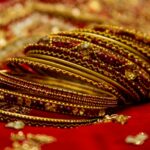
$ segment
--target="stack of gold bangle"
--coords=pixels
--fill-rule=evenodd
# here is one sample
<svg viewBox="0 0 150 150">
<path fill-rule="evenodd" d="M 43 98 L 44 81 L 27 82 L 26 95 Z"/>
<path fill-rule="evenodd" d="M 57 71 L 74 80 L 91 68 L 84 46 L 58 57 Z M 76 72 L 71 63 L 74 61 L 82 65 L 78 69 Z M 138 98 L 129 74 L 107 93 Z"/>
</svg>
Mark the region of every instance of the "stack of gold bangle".
<svg viewBox="0 0 150 150">
<path fill-rule="evenodd" d="M 35 116 L 25 112 L 24 114 L 19 113 L 19 111 L 15 112 L 10 111 L 7 105 L 1 106 L 0 112 L 2 120 L 14 120 L 18 119 L 23 121 L 28 124 L 37 125 L 66 127 L 92 123 L 108 114 L 120 107 L 126 104 L 133 104 L 148 100 L 150 95 L 150 41 L 149 37 L 145 37 L 140 33 L 135 32 L 112 26 L 102 25 L 96 25 L 88 29 L 82 29 L 71 31 L 61 32 L 57 34 L 51 34 L 39 40 L 37 43 L 28 45 L 24 50 L 25 56 L 23 57 L 11 58 L 6 62 L 5 70 L 0 71 L 0 96 L 1 102 L 11 105 L 28 108 L 35 112 L 38 110 L 39 114 Z M 46 117 L 42 115 L 46 113 Z"/>
</svg>

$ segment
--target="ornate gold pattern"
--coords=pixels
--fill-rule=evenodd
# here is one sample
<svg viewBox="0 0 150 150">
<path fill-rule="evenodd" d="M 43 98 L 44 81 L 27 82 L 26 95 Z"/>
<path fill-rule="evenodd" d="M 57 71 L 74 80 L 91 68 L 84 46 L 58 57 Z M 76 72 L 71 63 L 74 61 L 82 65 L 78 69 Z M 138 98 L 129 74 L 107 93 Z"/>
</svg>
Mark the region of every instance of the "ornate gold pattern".
<svg viewBox="0 0 150 150">
<path fill-rule="evenodd" d="M 25 56 L 21 57 L 10 58 L 5 64 L 6 64 L 7 71 L 0 71 L 0 79 L 1 103 L 6 102 L 9 106 L 10 104 L 23 106 L 32 110 L 50 114 L 50 112 L 64 115 L 64 118 L 53 118 L 48 115 L 46 117 L 38 115 L 37 116 L 26 114 L 15 113 L 3 108 L 0 109 L 0 112 L 2 120 L 10 120 L 14 119 L 21 120 L 30 125 L 49 125 L 61 127 L 69 127 L 97 122 L 100 119 L 107 121 L 114 119 L 112 115 L 110 120 L 106 115 L 113 112 L 121 106 L 124 105 L 137 103 L 148 100 L 149 95 L 150 75 L 150 66 L 149 62 L 150 48 L 149 38 L 133 31 L 128 30 L 113 26 L 101 25 L 96 25 L 89 28 L 62 32 L 55 34 L 54 33 L 40 39 L 37 43 L 28 45 L 24 50 Z M 127 117 L 120 115 L 115 117 L 114 121 L 123 124 L 129 119 Z M 64 119 L 68 115 L 73 119 Z"/>
</svg>

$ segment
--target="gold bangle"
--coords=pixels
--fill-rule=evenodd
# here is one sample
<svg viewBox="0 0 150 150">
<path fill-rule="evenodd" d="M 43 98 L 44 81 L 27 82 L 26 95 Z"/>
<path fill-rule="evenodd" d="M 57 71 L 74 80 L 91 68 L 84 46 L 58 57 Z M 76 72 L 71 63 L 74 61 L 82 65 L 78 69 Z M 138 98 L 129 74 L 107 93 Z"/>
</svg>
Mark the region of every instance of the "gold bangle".
<svg viewBox="0 0 150 150">
<path fill-rule="evenodd" d="M 144 42 L 144 39 L 139 42 L 138 38 L 133 38 L 133 34 L 125 34 L 125 36 L 117 36 L 120 32 L 124 34 L 125 32 L 110 27 L 109 35 L 107 30 L 100 32 L 95 29 L 84 29 L 73 31 L 63 32 L 56 34 L 52 34 L 48 37 L 41 39 L 35 44 L 27 46 L 24 51 L 25 51 L 26 56 L 23 57 L 11 58 L 6 62 L 7 72 L 0 71 L 0 80 L 1 101 L 7 103 L 8 105 L 14 102 L 14 105 L 21 105 L 23 108 L 23 104 L 30 109 L 40 111 L 41 108 L 43 113 L 48 111 L 77 117 L 77 120 L 71 119 L 66 120 L 64 119 L 55 119 L 44 117 L 35 117 L 31 115 L 24 115 L 17 113 L 19 112 L 13 113 L 8 109 L 0 108 L 0 114 L 6 116 L 6 119 L 15 118 L 21 119 L 28 123 L 44 125 L 71 126 L 80 125 L 95 122 L 99 117 L 103 118 L 105 114 L 108 114 L 123 105 L 140 102 L 149 99 L 149 86 L 150 82 L 149 67 L 150 65 L 148 59 L 149 52 L 145 53 L 145 48 L 149 46 L 148 42 Z M 144 50 L 139 49 L 136 52 L 136 47 L 138 47 L 138 42 L 144 44 L 140 44 Z M 15 97 L 14 100 L 7 98 L 7 93 L 9 97 Z M 129 35 L 130 43 L 126 42 Z M 21 97 L 21 101 L 17 98 Z M 115 30 L 119 31 L 116 34 Z M 133 54 L 136 56 L 132 58 Z M 135 58 L 139 58 L 136 61 Z"/>
</svg>

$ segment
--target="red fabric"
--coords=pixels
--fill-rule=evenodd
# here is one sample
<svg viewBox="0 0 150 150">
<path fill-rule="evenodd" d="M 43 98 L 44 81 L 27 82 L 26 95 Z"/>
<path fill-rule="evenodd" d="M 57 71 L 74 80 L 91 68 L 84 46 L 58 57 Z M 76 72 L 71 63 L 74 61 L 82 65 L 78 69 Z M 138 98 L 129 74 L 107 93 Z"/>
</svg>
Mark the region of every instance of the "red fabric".
<svg viewBox="0 0 150 150">
<path fill-rule="evenodd" d="M 70 129 L 61 129 L 48 127 L 42 128 L 44 127 L 32 127 L 26 126 L 23 130 L 24 133 L 32 133 L 37 134 L 37 133 L 50 135 L 56 137 L 57 141 L 51 144 L 44 145 L 41 150 L 96 150 L 148 150 L 150 149 L 150 139 L 146 140 L 144 144 L 139 146 L 132 145 L 130 144 L 126 144 L 124 140 L 125 140 L 126 136 L 131 135 L 135 135 L 139 133 L 140 132 L 146 132 L 150 137 L 150 104 L 146 104 L 144 105 L 136 106 L 129 108 L 128 108 L 121 112 L 123 114 L 131 116 L 131 117 L 126 125 L 123 125 L 115 123 L 104 123 L 81 127 Z M 11 129 L 5 128 L 4 123 L 0 123 L 0 150 L 2 150 L 7 146 L 11 146 L 10 136 L 11 132 L 16 133 L 14 132 L 19 132 L 18 131 Z"/>
</svg>

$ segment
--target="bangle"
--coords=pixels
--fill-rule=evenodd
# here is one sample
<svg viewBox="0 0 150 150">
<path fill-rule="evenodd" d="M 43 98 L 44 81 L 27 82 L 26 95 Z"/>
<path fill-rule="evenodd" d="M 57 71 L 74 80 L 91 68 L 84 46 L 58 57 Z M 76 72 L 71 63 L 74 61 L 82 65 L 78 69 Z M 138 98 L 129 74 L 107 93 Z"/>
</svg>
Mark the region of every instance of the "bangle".
<svg viewBox="0 0 150 150">
<path fill-rule="evenodd" d="M 91 124 L 92 123 L 97 122 L 97 119 L 96 118 L 92 119 L 73 119 L 75 120 L 71 119 L 56 119 L 44 117 L 34 116 L 21 114 L 19 113 L 9 112 L 4 110 L 0 110 L 0 120 L 3 121 L 7 121 L 22 120 L 25 124 L 29 125 L 38 126 L 49 126 L 65 128 L 68 127 L 73 127 L 81 125 Z"/>
<path fill-rule="evenodd" d="M 57 113 L 60 115 L 67 115 L 71 117 L 76 117 L 76 120 L 72 119 L 53 119 L 49 117 L 34 116 L 29 114 L 20 114 L 19 112 L 13 113 L 8 110 L 10 109 L 0 108 L 0 114 L 5 116 L 7 118 L 20 119 L 24 121 L 28 124 L 48 125 L 57 126 L 73 126 L 91 123 L 114 111 L 125 105 L 138 103 L 149 99 L 149 86 L 150 82 L 149 65 L 149 51 L 146 52 L 145 48 L 149 49 L 149 45 L 147 39 L 138 40 L 139 35 L 127 34 L 129 32 L 111 27 L 99 26 L 87 29 L 83 29 L 72 31 L 61 32 L 57 34 L 50 34 L 50 36 L 42 38 L 35 44 L 28 45 L 24 50 L 25 56 L 21 57 L 11 58 L 6 61 L 6 71 L 0 71 L 0 82 L 1 102 L 7 103 L 9 105 L 17 105 L 28 108 L 34 111 L 41 111 L 44 113 Z M 129 43 L 127 40 L 129 35 Z M 142 49 L 138 47 L 143 46 Z M 102 30 L 103 28 L 108 30 Z"/>
</svg>

